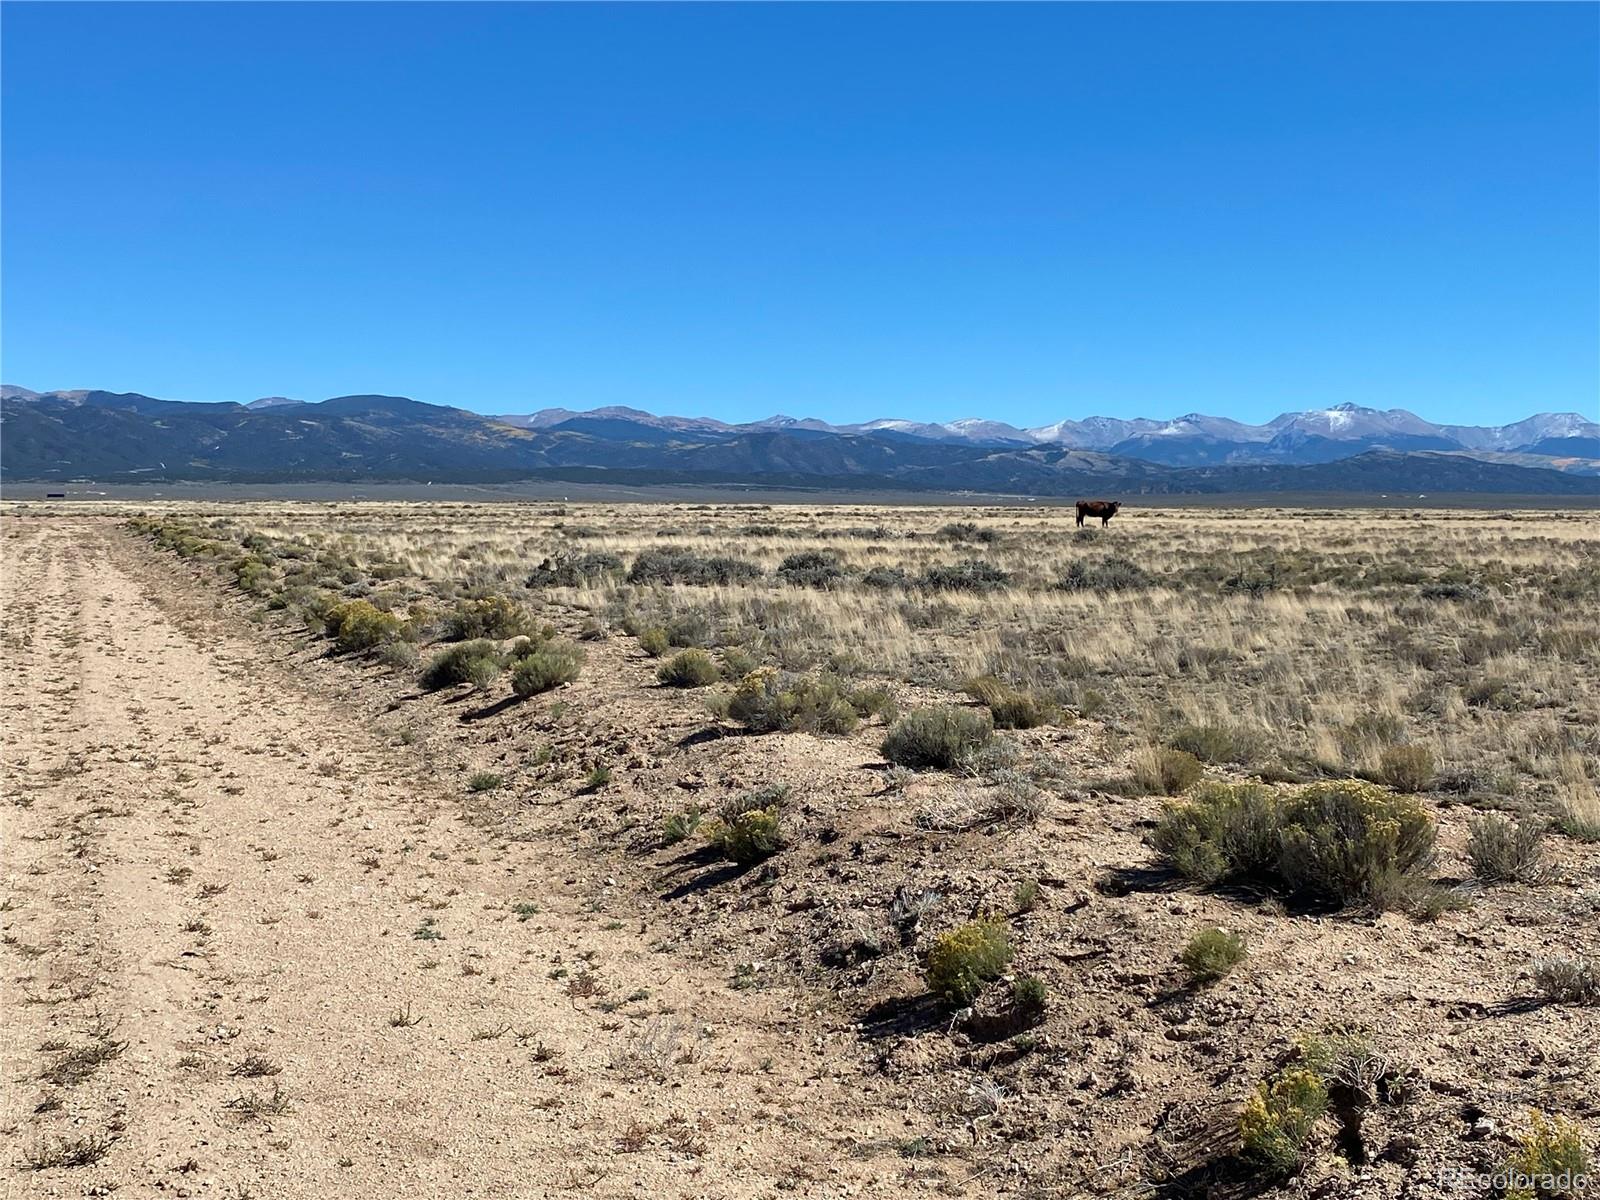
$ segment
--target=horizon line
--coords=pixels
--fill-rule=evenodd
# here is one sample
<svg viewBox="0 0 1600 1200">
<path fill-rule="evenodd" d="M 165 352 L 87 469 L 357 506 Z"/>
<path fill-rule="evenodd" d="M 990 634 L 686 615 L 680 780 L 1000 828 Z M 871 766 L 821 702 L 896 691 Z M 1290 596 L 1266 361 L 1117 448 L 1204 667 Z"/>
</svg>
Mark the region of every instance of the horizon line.
<svg viewBox="0 0 1600 1200">
<path fill-rule="evenodd" d="M 1117 417 L 1090 410 L 1079 416 L 1064 416 L 1036 425 L 1019 425 L 1000 417 L 963 416 L 942 420 L 933 418 L 880 416 L 840 422 L 812 416 L 795 416 L 778 410 L 762 417 L 734 420 L 682 412 L 657 411 L 629 404 L 608 404 L 580 410 L 555 403 L 521 410 L 485 411 L 456 403 L 422 399 L 398 393 L 374 392 L 349 392 L 310 401 L 271 393 L 247 401 L 173 399 L 139 391 L 116 392 L 106 388 L 54 388 L 39 390 L 0 381 L 0 387 L 25 391 L 37 396 L 100 392 L 110 395 L 133 395 L 170 403 L 195 404 L 234 404 L 244 408 L 264 400 L 278 400 L 297 405 L 316 405 L 357 396 L 382 397 L 467 412 L 482 417 L 529 417 L 557 411 L 583 416 L 610 410 L 628 410 L 659 419 L 713 421 L 731 427 L 757 425 L 777 420 L 818 423 L 835 429 L 892 421 L 935 426 L 949 426 L 966 420 L 1005 425 L 1024 433 L 1066 422 L 1099 419 L 1132 423 L 1142 421 L 1167 425 L 1193 416 L 1227 420 L 1249 428 L 1264 428 L 1282 417 L 1343 411 L 1364 411 L 1386 415 L 1400 413 L 1436 426 L 1456 428 L 1499 428 L 1544 416 L 1571 416 L 1599 425 L 1600 420 L 1575 409 L 1541 409 L 1488 426 L 1436 420 L 1408 408 L 1377 408 L 1347 400 L 1325 408 L 1284 409 L 1268 420 L 1254 422 L 1219 413 L 1193 409 L 1168 417 L 1133 416 Z"/>
</svg>

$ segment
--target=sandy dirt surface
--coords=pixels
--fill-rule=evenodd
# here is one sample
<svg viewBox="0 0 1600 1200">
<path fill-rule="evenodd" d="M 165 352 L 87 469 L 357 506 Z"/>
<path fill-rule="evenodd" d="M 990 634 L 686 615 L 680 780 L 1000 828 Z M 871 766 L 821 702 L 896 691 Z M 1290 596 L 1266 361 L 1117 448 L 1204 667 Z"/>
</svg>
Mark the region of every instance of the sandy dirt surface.
<svg viewBox="0 0 1600 1200">
<path fill-rule="evenodd" d="M 4 1034 L 0 1037 L 6 1196 L 117 1194 L 127 1196 L 721 1196 L 797 1189 L 808 1195 L 899 1195 L 920 1189 L 917 1171 L 901 1160 L 865 1161 L 840 1151 L 844 1142 L 896 1134 L 898 1124 L 857 1104 L 850 1079 L 771 997 L 729 989 L 693 962 L 662 953 L 647 923 L 596 920 L 584 899 L 607 886 L 550 844 L 496 842 L 460 819 L 460 791 L 447 792 L 419 754 L 399 752 L 328 697 L 305 692 L 281 647 L 224 629 L 214 598 L 141 560 L 140 546 L 110 523 L 8 521 L 5 548 Z M 29 1159 L 62 1151 L 101 1156 L 88 1166 L 29 1169 Z"/>
</svg>

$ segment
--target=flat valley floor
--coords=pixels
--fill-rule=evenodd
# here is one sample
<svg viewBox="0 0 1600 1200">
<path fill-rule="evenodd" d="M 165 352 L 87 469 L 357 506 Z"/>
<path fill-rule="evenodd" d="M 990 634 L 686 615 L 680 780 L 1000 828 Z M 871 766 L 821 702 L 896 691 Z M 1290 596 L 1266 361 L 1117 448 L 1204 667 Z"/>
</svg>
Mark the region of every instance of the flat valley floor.
<svg viewBox="0 0 1600 1200">
<path fill-rule="evenodd" d="M 1266 894 L 1209 892 L 1162 878 L 1146 839 L 1164 798 L 1117 782 L 1138 772 L 1150 739 L 1246 668 L 1265 699 L 1274 626 L 1375 638 L 1372 596 L 1288 600 L 1219 593 L 1210 663 L 1141 625 L 1194 601 L 1072 598 L 1079 630 L 1098 605 L 1142 605 L 1077 649 L 1037 642 L 1063 663 L 1060 724 L 1011 732 L 1038 804 L 1027 819 L 969 815 L 1017 778 L 889 777 L 877 717 L 845 736 L 732 733 L 693 692 L 656 684 L 658 663 L 594 596 L 565 591 L 528 602 L 588 652 L 581 678 L 546 697 L 425 692 L 387 666 L 347 655 L 128 528 L 121 515 L 64 515 L 18 507 L 3 519 L 4 803 L 0 811 L 0 1195 L 20 1197 L 511 1197 L 1290 1196 L 1465 1196 L 1440 1171 L 1492 1169 L 1515 1151 L 1535 1108 L 1576 1121 L 1593 1149 L 1600 1025 L 1594 1008 L 1540 1001 L 1529 971 L 1549 954 L 1600 963 L 1600 845 L 1552 832 L 1538 884 L 1472 882 L 1463 847 L 1487 797 L 1593 797 L 1598 648 L 1582 631 L 1596 597 L 1580 597 L 1524 639 L 1433 667 L 1405 658 L 1372 702 L 1353 681 L 1334 722 L 1301 721 L 1308 751 L 1376 764 L 1387 742 L 1338 741 L 1373 702 L 1434 747 L 1442 782 L 1424 794 L 1441 832 L 1435 877 L 1472 901 L 1432 919 L 1301 912 Z M 1301 1035 L 1339 1030 L 1373 1038 L 1407 1086 L 1369 1118 L 1360 1152 L 1325 1143 L 1299 1180 L 1249 1180 L 1215 1164 L 1236 1148 L 1240 1106 Z M 1006 916 L 1024 969 L 1049 986 L 1047 1018 L 1023 1036 L 987 1035 L 926 997 L 920 960 L 930 935 L 986 911 Z M 1015 647 L 977 626 L 978 600 L 954 596 L 944 609 L 896 600 L 892 629 L 866 628 L 848 600 L 832 618 L 865 658 L 879 645 L 901 710 L 955 697 L 941 682 Z M 658 836 L 667 816 L 775 781 L 791 785 L 789 846 L 765 867 L 739 872 Z M 1212 925 L 1243 932 L 1251 957 L 1213 988 L 1186 986 L 1175 960 L 1191 933 Z M 1596 517 L 1536 529 L 1520 553 L 1532 579 L 1592 563 Z M 1111 528 L 1094 552 L 1193 561 L 1189 517 Z M 338 529 L 337 512 L 302 519 L 281 503 L 270 512 L 205 510 L 235 534 Z M 679 507 L 661 522 L 725 521 L 684 536 L 751 554 L 750 514 L 691 516 Z M 1414 696 L 1414 672 L 1456 670 L 1462 699 L 1435 715 Z M 1042 542 L 992 513 L 999 536 L 973 552 L 1036 563 Z M 1497 631 L 1484 612 L 1440 616 L 1439 641 Z M 624 507 L 545 518 L 556 542 L 577 523 L 638 520 Z M 1008 622 L 1056 620 L 1056 591 L 1010 602 Z M 1531 664 L 1479 704 L 1473 682 L 1518 653 Z M 1132 632 L 1160 651 L 1133 677 L 1134 649 L 1089 642 Z M 1136 717 L 1126 688 L 1190 698 Z M 936 529 L 962 513 L 901 511 L 892 519 Z M 485 528 L 470 512 L 457 542 L 481 547 Z M 446 517 L 414 507 L 418 543 Z M 1248 769 L 1220 754 L 1205 770 L 1231 779 Z M 495 520 L 522 540 L 532 527 L 514 511 Z M 1393 524 L 1400 559 L 1421 525 Z M 1231 714 L 1244 723 L 1256 692 L 1242 689 Z M 782 533 L 773 564 L 810 535 Z M 677 587 L 671 604 L 706 604 L 699 591 Z M 1077 553 L 1057 513 L 1048 536 Z M 441 578 L 431 559 L 400 581 Z M 366 569 L 360 532 L 343 547 Z"/>
</svg>

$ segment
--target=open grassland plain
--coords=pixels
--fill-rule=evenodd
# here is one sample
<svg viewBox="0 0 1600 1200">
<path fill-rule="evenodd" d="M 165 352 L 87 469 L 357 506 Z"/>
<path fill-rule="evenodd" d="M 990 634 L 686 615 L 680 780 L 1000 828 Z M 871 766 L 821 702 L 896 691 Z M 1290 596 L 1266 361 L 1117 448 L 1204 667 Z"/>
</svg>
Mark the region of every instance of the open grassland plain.
<svg viewBox="0 0 1600 1200">
<path fill-rule="evenodd" d="M 834 505 L 265 503 L 12 506 L 4 513 L 4 1107 L 10 1194 L 636 1196 L 1583 1196 L 1600 1109 L 1600 518 L 1591 512 L 1132 509 L 1079 531 L 1061 509 Z"/>
</svg>

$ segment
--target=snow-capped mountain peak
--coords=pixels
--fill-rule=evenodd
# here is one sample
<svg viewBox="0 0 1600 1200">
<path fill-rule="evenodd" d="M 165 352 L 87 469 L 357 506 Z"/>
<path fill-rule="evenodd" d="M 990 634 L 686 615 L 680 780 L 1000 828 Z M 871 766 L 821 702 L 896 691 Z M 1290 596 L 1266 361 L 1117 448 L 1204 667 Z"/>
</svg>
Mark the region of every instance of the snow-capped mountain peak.
<svg viewBox="0 0 1600 1200">
<path fill-rule="evenodd" d="M 497 415 L 488 419 L 534 432 L 571 433 L 627 441 L 630 426 L 639 428 L 642 443 L 660 443 L 662 432 L 730 440 L 744 435 L 791 433 L 936 441 L 1013 450 L 1031 445 L 1098 452 L 1170 466 L 1333 462 L 1368 450 L 1464 452 L 1481 456 L 1535 457 L 1565 468 L 1600 473 L 1600 423 L 1576 412 L 1541 413 L 1503 426 L 1438 425 L 1401 408 L 1382 410 L 1346 401 L 1327 407 L 1286 412 L 1261 425 L 1191 411 L 1165 420 L 1088 415 L 1023 429 L 993 418 L 971 417 L 939 422 L 891 417 L 838 425 L 814 418 L 797 418 L 780 413 L 758 421 L 734 424 L 708 417 L 660 416 L 632 407 L 612 406 L 583 411 L 554 407 L 523 415 Z M 26 409 L 84 405 L 122 409 L 168 403 L 137 395 L 92 391 L 35 391 L 6 384 L 0 394 L 8 406 Z M 266 421 L 301 407 L 301 402 L 271 395 L 244 406 Z"/>
</svg>

